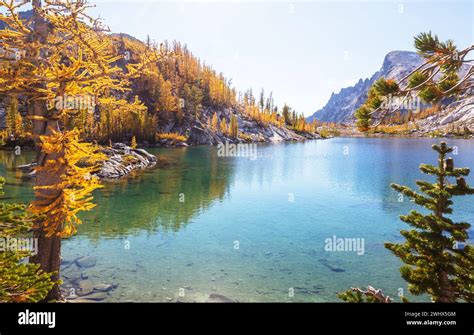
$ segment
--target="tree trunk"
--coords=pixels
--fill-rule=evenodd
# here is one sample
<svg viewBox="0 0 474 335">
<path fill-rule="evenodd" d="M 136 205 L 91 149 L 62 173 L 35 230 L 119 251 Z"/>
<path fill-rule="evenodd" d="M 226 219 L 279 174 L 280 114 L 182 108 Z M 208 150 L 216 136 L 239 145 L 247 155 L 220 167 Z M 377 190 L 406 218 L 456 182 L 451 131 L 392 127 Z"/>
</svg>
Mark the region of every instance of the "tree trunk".
<svg viewBox="0 0 474 335">
<path fill-rule="evenodd" d="M 56 282 L 60 277 L 59 273 L 61 260 L 61 237 L 56 235 L 47 238 L 42 222 L 36 222 L 37 227 L 33 233 L 33 237 L 38 239 L 38 253 L 30 258 L 30 262 L 39 264 L 41 269 L 46 272 L 56 272 L 51 279 Z M 40 136 L 52 134 L 52 130 L 59 131 L 59 125 L 57 120 L 51 119 L 47 121 L 43 120 L 33 119 L 33 132 L 37 153 L 37 162 L 38 166 L 43 166 L 47 160 L 56 160 L 64 155 L 61 153 L 47 156 L 41 151 L 40 140 Z M 41 6 L 41 0 L 32 0 L 33 14 L 33 23 L 34 33 L 31 38 L 45 44 L 50 30 L 48 24 L 39 13 Z M 37 171 L 35 186 L 45 186 L 54 185 L 60 182 L 64 170 L 58 170 L 56 171 Z M 41 100 L 28 101 L 28 113 L 33 116 L 47 118 L 48 116 L 48 111 L 46 102 Z M 54 285 L 44 301 L 61 300 L 62 297 L 59 285 Z M 37 54 L 29 55 L 33 63 L 38 66 L 40 64 L 41 50 L 36 50 Z M 49 196 L 57 196 L 62 190 L 41 190 L 41 192 Z M 35 193 L 35 200 L 43 201 L 45 200 L 39 193 Z M 39 83 L 40 88 L 46 89 L 45 84 Z"/>
<path fill-rule="evenodd" d="M 57 281 L 61 278 L 59 273 L 61 261 L 60 257 L 61 251 L 61 238 L 57 236 L 50 237 L 46 237 L 43 230 L 41 229 L 35 231 L 33 236 L 38 239 L 38 254 L 30 258 L 30 261 L 34 263 L 40 264 L 41 269 L 46 272 L 56 272 L 51 278 L 53 281 Z M 54 285 L 53 287 L 44 300 L 46 302 L 53 300 L 62 300 L 62 296 L 59 285 Z"/>
<path fill-rule="evenodd" d="M 46 272 L 57 272 L 50 278 L 54 281 L 60 280 L 60 276 L 59 272 L 61 263 L 61 237 L 56 235 L 47 238 L 42 222 L 36 222 L 38 228 L 33 232 L 33 237 L 38 239 L 38 254 L 30 258 L 30 262 L 39 264 L 41 269 Z M 34 120 L 33 127 L 38 153 L 37 160 L 38 166 L 43 166 L 47 160 L 57 160 L 64 155 L 62 153 L 46 156 L 41 150 L 39 143 L 39 136 L 51 135 L 53 130 L 59 131 L 59 126 L 58 121 L 48 121 Z M 37 171 L 35 186 L 48 186 L 58 184 L 61 180 L 61 176 L 64 172 L 63 168 L 55 171 Z M 45 116 L 47 111 L 45 102 L 41 101 L 35 101 L 30 104 L 30 114 L 37 116 Z M 61 300 L 62 297 L 59 285 L 55 285 L 44 300 L 46 301 L 57 300 Z M 57 196 L 62 190 L 41 190 L 42 193 L 51 196 Z M 42 201 L 46 200 L 37 193 L 34 200 Z"/>
<path fill-rule="evenodd" d="M 452 286 L 449 280 L 448 275 L 445 271 L 442 271 L 439 276 L 439 281 L 441 288 L 440 296 L 436 302 L 441 303 L 455 303 L 456 301 L 453 291 Z"/>
<path fill-rule="evenodd" d="M 43 226 L 41 222 L 37 222 L 38 228 L 34 230 L 33 237 L 37 239 L 38 247 L 38 254 L 30 258 L 30 262 L 39 264 L 41 269 L 46 272 L 56 272 L 51 278 L 54 281 L 60 280 L 60 275 L 59 274 L 61 261 L 60 257 L 61 253 L 61 237 L 56 235 L 50 237 L 46 236 Z M 61 174 L 57 172 L 43 171 L 38 171 L 36 175 L 36 186 L 42 186 L 53 185 L 60 181 Z M 46 301 L 55 300 L 61 300 L 62 298 L 59 285 L 54 285 L 54 286 L 45 299 Z M 42 190 L 42 192 L 48 194 L 48 195 L 59 194 L 60 191 L 46 191 Z M 35 200 L 45 200 L 37 194 Z M 56 159 L 50 156 L 49 155 L 47 159 Z M 44 162 L 44 154 L 40 157 Z M 43 213 L 46 215 L 49 213 Z"/>
</svg>

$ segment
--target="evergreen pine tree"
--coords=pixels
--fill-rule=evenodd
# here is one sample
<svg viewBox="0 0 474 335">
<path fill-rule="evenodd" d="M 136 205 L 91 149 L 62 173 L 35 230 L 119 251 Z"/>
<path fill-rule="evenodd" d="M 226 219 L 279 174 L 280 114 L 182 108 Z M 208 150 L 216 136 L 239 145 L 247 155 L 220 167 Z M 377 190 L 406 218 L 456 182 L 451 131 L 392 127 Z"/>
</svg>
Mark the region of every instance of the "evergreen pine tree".
<svg viewBox="0 0 474 335">
<path fill-rule="evenodd" d="M 423 164 L 419 167 L 422 172 L 436 177 L 436 182 L 418 181 L 416 182 L 423 194 L 418 193 L 405 186 L 392 183 L 391 187 L 406 196 L 410 197 L 416 204 L 424 207 L 432 213 L 424 214 L 414 210 L 407 215 L 401 215 L 401 220 L 415 228 L 409 231 L 403 229 L 401 233 L 405 238 L 405 243 L 385 243 L 385 247 L 391 251 L 406 264 L 400 268 L 401 275 L 409 284 L 408 289 L 413 295 L 429 294 L 434 302 L 451 303 L 459 301 L 474 302 L 474 296 L 474 249 L 465 242 L 469 239 L 468 232 L 471 225 L 465 222 L 456 223 L 446 216 L 452 213 L 452 196 L 470 195 L 474 194 L 474 189 L 469 187 L 464 179 L 471 171 L 467 168 L 455 168 L 453 159 L 445 156 L 454 150 L 443 141 L 438 145 L 433 145 L 433 149 L 438 153 L 438 166 Z M 338 297 L 347 302 L 391 302 L 390 298 L 384 296 L 380 290 L 376 290 L 370 287 L 366 292 L 356 287 L 338 294 Z M 456 183 L 450 183 L 448 178 L 456 178 Z M 402 297 L 402 301 L 407 302 L 406 298 Z"/>
<path fill-rule="evenodd" d="M 262 111 L 263 113 L 265 106 L 265 98 L 264 89 L 262 88 L 260 95 L 259 103 L 260 111 Z"/>
<path fill-rule="evenodd" d="M 381 78 L 377 80 L 368 92 L 367 100 L 355 114 L 358 120 L 357 125 L 360 131 L 367 131 L 372 127 L 376 127 L 381 124 L 391 122 L 389 116 L 401 110 L 403 103 L 397 104 L 388 104 L 382 102 L 398 97 L 404 101 L 414 93 L 425 102 L 431 104 L 441 103 L 444 98 L 456 98 L 459 108 L 469 105 L 474 71 L 468 71 L 460 78 L 461 68 L 469 64 L 469 54 L 473 52 L 474 44 L 462 50 L 458 50 L 451 39 L 445 42 L 440 41 L 438 37 L 430 32 L 418 34 L 414 40 L 415 48 L 423 59 L 423 63 L 404 77 L 396 81 L 392 79 Z"/>
<path fill-rule="evenodd" d="M 415 203 L 428 209 L 432 213 L 425 215 L 413 210 L 407 215 L 401 216 L 401 220 L 417 229 L 408 231 L 402 230 L 401 233 L 407 240 L 402 244 L 387 243 L 384 245 L 406 264 L 400 270 L 402 276 L 409 284 L 409 292 L 415 295 L 426 293 L 431 295 L 434 302 L 455 302 L 461 300 L 474 302 L 474 292 L 473 288 L 474 280 L 474 251 L 472 247 L 466 244 L 470 224 L 463 222 L 455 223 L 445 215 L 452 214 L 452 197 L 464 195 L 474 194 L 474 189 L 469 187 L 464 179 L 471 171 L 467 168 L 454 168 L 454 160 L 445 156 L 454 150 L 443 141 L 438 145 L 433 145 L 433 149 L 438 153 L 438 166 L 423 164 L 419 167 L 423 173 L 436 176 L 436 182 L 432 184 L 426 181 L 416 181 L 423 194 L 418 193 L 405 186 L 391 184 L 392 188 L 413 199 Z M 456 184 L 449 183 L 448 178 L 456 178 Z"/>
<path fill-rule="evenodd" d="M 370 114 L 371 112 L 367 107 L 363 105 L 356 110 L 355 114 L 354 114 L 357 119 L 356 123 L 357 127 L 360 131 L 367 131 L 369 128 L 371 124 Z"/>
<path fill-rule="evenodd" d="M 290 125 L 291 124 L 290 115 L 290 107 L 285 103 L 282 110 L 282 115 L 284 119 L 284 121 L 286 125 Z"/>
<path fill-rule="evenodd" d="M 44 299 L 54 284 L 51 280 L 52 274 L 45 273 L 40 269 L 40 265 L 28 263 L 21 263 L 21 260 L 29 255 L 27 251 L 7 250 L 0 251 L 0 302 L 36 302 Z M 25 218 L 25 205 L 0 203 L 0 238 L 5 241 L 9 238 L 13 238 L 26 233 L 31 227 L 31 222 Z M 3 195 L 2 191 L 5 180 L 0 177 L 0 195 Z"/>
</svg>

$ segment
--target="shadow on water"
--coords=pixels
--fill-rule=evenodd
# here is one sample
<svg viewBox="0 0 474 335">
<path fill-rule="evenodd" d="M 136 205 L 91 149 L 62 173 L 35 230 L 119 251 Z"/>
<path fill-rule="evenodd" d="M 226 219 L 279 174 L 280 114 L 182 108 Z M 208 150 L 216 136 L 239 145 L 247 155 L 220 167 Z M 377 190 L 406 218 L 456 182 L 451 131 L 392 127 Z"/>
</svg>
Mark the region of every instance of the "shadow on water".
<svg viewBox="0 0 474 335">
<path fill-rule="evenodd" d="M 201 147 L 189 150 L 185 148 L 169 149 L 150 149 L 161 158 L 159 166 L 155 169 L 142 172 L 121 181 L 106 183 L 104 188 L 99 190 L 94 193 L 96 208 L 90 212 L 81 215 L 84 224 L 80 226 L 78 234 L 93 239 L 99 239 L 105 237 L 113 238 L 136 233 L 143 230 L 151 232 L 158 230 L 169 231 L 177 231 L 192 221 L 193 216 L 211 206 L 214 201 L 222 200 L 226 194 L 232 174 L 232 166 L 229 162 L 218 159 L 216 151 L 208 147 Z M 18 202 L 27 203 L 33 199 L 33 179 L 27 176 L 16 167 L 31 163 L 34 157 L 34 151 L 24 152 L 20 155 L 16 155 L 11 151 L 0 151 L 0 176 L 6 178 L 5 194 L 1 199 L 6 201 L 13 200 Z"/>
<path fill-rule="evenodd" d="M 215 202 L 223 199 L 226 194 L 232 174 L 232 165 L 218 159 L 216 152 L 207 148 L 193 148 L 193 150 L 179 149 L 172 149 L 150 150 L 166 161 L 159 168 L 139 174 L 134 178 L 114 183 L 109 183 L 101 190 L 96 192 L 95 201 L 98 207 L 91 212 L 81 215 L 85 223 L 79 229 L 78 234 L 93 239 L 99 239 L 104 236 L 111 238 L 130 235 L 146 231 L 150 233 L 160 230 L 176 232 L 190 223 L 196 214 L 205 210 Z"/>
</svg>

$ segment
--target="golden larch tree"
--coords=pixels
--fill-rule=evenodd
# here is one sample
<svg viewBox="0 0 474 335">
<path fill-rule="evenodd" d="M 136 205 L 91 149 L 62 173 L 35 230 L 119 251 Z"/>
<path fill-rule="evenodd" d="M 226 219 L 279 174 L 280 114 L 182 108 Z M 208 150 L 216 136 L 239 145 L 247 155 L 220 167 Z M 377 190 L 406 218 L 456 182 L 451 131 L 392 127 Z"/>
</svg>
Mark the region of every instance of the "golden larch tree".
<svg viewBox="0 0 474 335">
<path fill-rule="evenodd" d="M 20 94 L 25 97 L 29 117 L 33 122 L 33 135 L 38 149 L 35 188 L 35 199 L 29 210 L 36 218 L 33 228 L 34 237 L 38 239 L 38 254 L 30 259 L 45 272 L 55 273 L 52 279 L 55 283 L 59 279 L 61 238 L 71 236 L 81 222 L 77 215 L 80 211 L 93 209 L 91 192 L 101 186 L 93 174 L 97 166 L 94 162 L 104 159 L 95 146 L 79 141 L 79 131 L 61 129 L 59 121 L 63 115 L 77 113 L 80 108 L 74 104 L 68 103 L 68 98 L 81 99 L 98 99 L 114 92 L 125 92 L 129 77 L 136 75 L 143 64 L 133 63 L 126 64 L 126 71 L 114 64 L 124 57 L 116 53 L 100 21 L 91 18 L 85 11 L 90 5 L 81 0 L 60 2 L 32 0 L 33 13 L 30 19 L 23 20 L 18 13 L 26 3 L 18 3 L 12 0 L 0 0 L 0 20 L 7 26 L 0 33 L 3 48 L 15 56 L 0 60 L 0 93 L 10 97 Z M 55 285 L 45 300 L 61 299 L 59 285 Z M 86 158 L 92 163 L 84 164 Z"/>
</svg>

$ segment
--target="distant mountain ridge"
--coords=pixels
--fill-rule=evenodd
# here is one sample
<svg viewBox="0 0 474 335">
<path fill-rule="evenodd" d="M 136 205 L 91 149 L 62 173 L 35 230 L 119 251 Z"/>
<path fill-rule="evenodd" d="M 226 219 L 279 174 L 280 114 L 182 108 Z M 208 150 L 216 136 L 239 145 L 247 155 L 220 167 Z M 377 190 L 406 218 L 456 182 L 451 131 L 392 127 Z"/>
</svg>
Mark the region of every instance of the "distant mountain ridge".
<svg viewBox="0 0 474 335">
<path fill-rule="evenodd" d="M 353 113 L 366 101 L 368 91 L 373 83 L 377 80 L 382 77 L 399 80 L 411 72 L 422 63 L 422 59 L 417 53 L 408 51 L 392 51 L 386 55 L 380 70 L 373 74 L 370 78 L 364 79 L 360 79 L 354 86 L 342 88 L 340 92 L 332 94 L 327 104 L 321 109 L 317 111 L 311 116 L 306 119 L 311 122 L 315 117 L 318 121 L 327 122 L 331 122 L 347 124 L 353 123 L 354 119 Z"/>
</svg>

